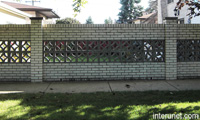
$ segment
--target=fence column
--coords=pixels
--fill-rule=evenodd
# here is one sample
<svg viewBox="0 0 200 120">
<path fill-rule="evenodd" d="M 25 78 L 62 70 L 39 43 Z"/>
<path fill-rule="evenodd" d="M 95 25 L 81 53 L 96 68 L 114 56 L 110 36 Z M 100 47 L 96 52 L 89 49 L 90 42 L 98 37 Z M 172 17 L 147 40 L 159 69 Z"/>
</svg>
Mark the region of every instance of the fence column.
<svg viewBox="0 0 200 120">
<path fill-rule="evenodd" d="M 42 19 L 44 18 L 40 17 L 33 17 L 29 18 L 31 19 L 31 82 L 42 82 L 43 78 L 43 57 L 42 52 L 43 54 L 42 37 L 43 39 L 42 34 Z"/>
<path fill-rule="evenodd" d="M 166 20 L 165 23 L 166 21 L 165 28 L 165 60 L 166 80 L 176 80 L 177 78 L 177 24 L 178 20 L 177 22 L 177 17 L 166 17 L 165 20 Z"/>
</svg>

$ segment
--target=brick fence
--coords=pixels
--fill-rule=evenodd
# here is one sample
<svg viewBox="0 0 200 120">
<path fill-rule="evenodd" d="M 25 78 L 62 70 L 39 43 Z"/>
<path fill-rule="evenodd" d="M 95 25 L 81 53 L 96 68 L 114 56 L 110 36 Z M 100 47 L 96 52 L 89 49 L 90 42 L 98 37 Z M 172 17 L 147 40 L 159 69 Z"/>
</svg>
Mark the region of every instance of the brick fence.
<svg viewBox="0 0 200 120">
<path fill-rule="evenodd" d="M 33 82 L 52 81 L 79 80 L 123 80 L 142 79 L 173 80 L 177 79 L 200 78 L 200 25 L 177 24 L 177 18 L 166 18 L 166 24 L 143 24 L 131 25 L 127 24 L 101 25 L 42 25 L 42 21 L 41 18 L 31 18 L 31 25 L 0 25 L 0 81 L 29 81 Z"/>
</svg>

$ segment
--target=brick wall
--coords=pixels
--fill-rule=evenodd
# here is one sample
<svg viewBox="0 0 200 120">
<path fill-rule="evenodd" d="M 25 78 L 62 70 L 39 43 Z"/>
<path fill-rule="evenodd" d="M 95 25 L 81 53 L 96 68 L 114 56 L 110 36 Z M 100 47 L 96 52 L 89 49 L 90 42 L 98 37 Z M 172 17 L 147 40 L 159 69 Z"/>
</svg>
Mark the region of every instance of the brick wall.
<svg viewBox="0 0 200 120">
<path fill-rule="evenodd" d="M 0 25 L 0 41 L 4 40 L 9 41 L 16 40 L 20 41 L 27 40 L 31 40 L 31 63 L 0 63 L 0 81 L 30 81 L 34 82 L 51 81 L 80 80 L 117 80 L 130 79 L 128 80 L 137 79 L 159 79 L 157 80 L 163 79 L 172 80 L 176 79 L 195 78 L 199 77 L 200 66 L 200 62 L 177 62 L 177 40 L 200 40 L 200 25 L 178 25 L 176 18 L 166 18 L 166 24 L 159 24 L 123 25 L 52 25 L 46 25 L 42 26 L 41 22 L 41 18 L 32 18 L 32 25 Z M 61 63 L 43 63 L 43 41 L 47 41 L 60 40 L 58 41 L 78 40 L 145 40 L 165 40 L 165 61 L 161 62 L 144 62 L 122 63 Z"/>
<path fill-rule="evenodd" d="M 178 78 L 178 79 L 182 79 L 195 78 L 200 78 L 200 73 L 199 75 L 200 71 L 200 62 L 178 62 L 177 65 L 177 69 L 178 67 L 177 71 L 178 75 L 177 74 Z"/>
<path fill-rule="evenodd" d="M 169 80 L 173 80 L 177 79 L 177 18 L 166 18 L 165 33 L 166 33 L 165 36 L 165 64 L 166 66 L 165 65 L 166 71 L 166 79 Z"/>
<path fill-rule="evenodd" d="M 195 78 L 199 78 L 200 76 L 200 62 L 196 61 L 192 61 L 188 62 L 178 62 L 177 65 L 177 75 L 179 79 Z M 200 25 L 198 24 L 180 24 L 179 26 L 178 24 L 177 39 L 180 40 L 200 40 Z"/>
<path fill-rule="evenodd" d="M 117 24 L 115 25 L 46 25 L 43 29 L 43 40 L 164 40 L 164 25 L 160 24 L 144 24 L 128 25 L 124 24 L 124 25 Z"/>
<path fill-rule="evenodd" d="M 30 40 L 30 25 L 0 25 L 0 40 Z"/>
<path fill-rule="evenodd" d="M 177 39 L 182 40 L 200 40 L 200 33 L 199 35 L 200 31 L 200 24 L 180 24 L 176 27 L 178 27 L 177 35 Z"/>
<path fill-rule="evenodd" d="M 96 80 L 101 79 L 101 80 L 112 79 L 114 80 L 119 79 L 165 79 L 165 63 L 146 63 L 63 63 L 47 63 L 43 64 L 44 70 L 43 68 L 44 73 L 43 75 L 45 81 L 58 81 L 63 80 L 84 79 L 92 79 Z M 139 24 L 135 25 L 46 25 L 43 29 L 43 40 L 164 40 L 164 25 Z"/>
<path fill-rule="evenodd" d="M 66 63 L 45 63 L 44 66 L 44 72 L 43 77 L 44 75 L 44 81 L 57 81 L 64 80 L 62 81 L 69 80 L 74 80 L 78 79 L 79 80 L 83 79 L 96 80 L 118 80 L 129 79 L 127 80 L 134 79 L 149 79 L 149 80 L 153 79 L 157 79 L 162 80 L 160 79 L 165 79 L 165 64 L 163 63 Z"/>
<path fill-rule="evenodd" d="M 29 63 L 27 64 L 9 63 L 11 64 L 0 64 L 0 81 L 26 81 L 28 82 L 29 81 L 30 83 L 31 79 L 31 68 Z"/>
<path fill-rule="evenodd" d="M 42 77 L 43 73 L 43 64 L 42 66 L 43 60 L 43 49 L 42 42 L 43 44 L 42 36 L 43 38 L 42 29 L 42 18 L 38 17 L 40 18 L 35 17 L 37 18 L 30 18 L 31 20 L 31 30 L 30 28 L 31 34 L 31 81 L 34 82 L 42 82 L 43 76 Z"/>
<path fill-rule="evenodd" d="M 30 68 L 30 63 L 0 63 L 0 81 L 31 81 L 30 74 L 31 69 Z M 30 25 L 0 25 L 0 41 L 3 40 L 8 41 L 12 41 L 12 40 L 16 41 L 30 40 Z"/>
</svg>

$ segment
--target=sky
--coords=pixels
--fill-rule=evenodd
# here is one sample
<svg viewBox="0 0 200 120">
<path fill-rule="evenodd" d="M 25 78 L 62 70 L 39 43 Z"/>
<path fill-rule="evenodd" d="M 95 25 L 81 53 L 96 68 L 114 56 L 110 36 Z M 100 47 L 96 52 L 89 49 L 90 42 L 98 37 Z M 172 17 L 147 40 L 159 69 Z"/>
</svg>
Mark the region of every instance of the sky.
<svg viewBox="0 0 200 120">
<path fill-rule="evenodd" d="M 121 7 L 120 0 L 88 0 L 88 2 L 85 6 L 85 8 L 82 8 L 82 10 L 75 19 L 79 20 L 82 24 L 84 24 L 89 16 L 91 16 L 94 23 L 97 24 L 103 24 L 105 19 L 108 19 L 110 16 L 113 21 L 118 19 L 118 15 L 120 7 Z M 59 15 L 61 19 L 67 17 L 69 17 L 74 18 L 74 14 L 72 6 L 73 0 L 37 0 L 41 2 L 39 2 L 35 3 L 35 6 L 39 6 L 47 8 L 51 8 Z M 141 1 L 140 5 L 147 9 L 148 6 L 148 0 L 141 0 Z M 22 3 L 25 3 L 25 2 L 30 0 L 22 0 Z M 14 1 L 12 0 L 3 0 L 6 1 Z M 27 4 L 32 4 L 30 3 L 26 3 Z"/>
</svg>

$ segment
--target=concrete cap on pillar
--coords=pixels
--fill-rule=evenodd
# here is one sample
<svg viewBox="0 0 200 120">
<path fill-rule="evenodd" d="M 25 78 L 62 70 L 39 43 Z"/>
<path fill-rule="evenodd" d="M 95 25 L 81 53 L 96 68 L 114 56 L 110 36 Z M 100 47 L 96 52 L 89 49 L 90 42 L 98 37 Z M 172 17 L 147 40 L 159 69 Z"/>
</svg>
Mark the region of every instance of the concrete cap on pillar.
<svg viewBox="0 0 200 120">
<path fill-rule="evenodd" d="M 43 20 L 43 17 L 30 17 L 31 20 Z"/>
<path fill-rule="evenodd" d="M 165 20 L 177 20 L 179 18 L 177 17 L 165 17 Z"/>
</svg>

